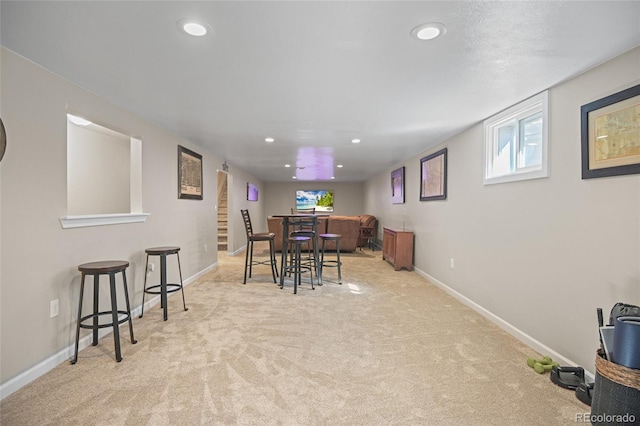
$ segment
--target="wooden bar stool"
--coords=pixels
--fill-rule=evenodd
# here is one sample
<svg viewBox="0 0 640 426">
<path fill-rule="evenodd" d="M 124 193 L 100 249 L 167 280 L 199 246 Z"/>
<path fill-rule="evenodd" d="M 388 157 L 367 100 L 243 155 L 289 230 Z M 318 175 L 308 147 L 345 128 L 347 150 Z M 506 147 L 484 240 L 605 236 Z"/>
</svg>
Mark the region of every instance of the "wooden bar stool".
<svg viewBox="0 0 640 426">
<path fill-rule="evenodd" d="M 120 345 L 119 324 L 129 321 L 131 343 L 134 344 L 138 342 L 134 338 L 125 270 L 129 266 L 129 262 L 125 261 L 99 261 L 79 265 L 78 270 L 82 273 L 76 333 L 75 352 L 71 364 L 77 363 L 78 353 L 80 328 L 93 329 L 92 340 L 92 345 L 95 346 L 98 342 L 98 332 L 99 328 L 113 327 L 116 360 L 120 362 L 122 359 Z M 111 311 L 99 311 L 99 282 L 100 275 L 109 275 L 111 306 Z M 93 312 L 88 315 L 82 316 L 82 312 L 85 278 L 88 274 L 94 276 L 93 297 Z M 118 310 L 116 288 L 115 282 L 116 274 L 122 272 L 122 276 L 126 306 L 126 311 L 122 310 Z M 111 322 L 103 324 L 98 323 L 100 315 L 111 315 Z M 92 319 L 91 324 L 83 324 L 84 320 Z M 119 315 L 123 315 L 122 319 L 119 319 Z"/>
<path fill-rule="evenodd" d="M 168 246 L 170 247 L 159 247 L 149 248 L 144 251 L 147 253 L 146 260 L 145 275 L 143 297 L 141 312 L 139 318 L 143 318 L 144 308 L 144 304 L 145 294 L 161 294 L 161 307 L 163 308 L 164 320 L 168 319 L 167 297 L 169 292 L 170 293 L 180 290 L 182 291 L 182 295 L 184 311 L 188 311 L 185 300 L 179 255 L 180 247 Z M 149 260 L 149 256 L 160 256 L 160 271 L 161 275 L 159 284 L 147 287 L 146 285 Z M 166 262 L 167 256 L 174 254 L 177 256 L 180 283 L 167 283 L 167 267 Z"/>
<path fill-rule="evenodd" d="M 288 246 L 291 253 L 289 264 L 284 266 L 283 273 L 289 272 L 294 274 L 294 294 L 297 294 L 297 288 L 301 283 L 301 278 L 302 270 L 309 270 L 312 275 L 313 273 L 313 267 L 307 262 L 303 263 L 303 259 L 301 257 L 301 246 L 309 243 L 312 238 L 305 236 L 295 236 L 287 239 Z M 311 282 L 312 290 L 315 290 L 313 283 L 313 277 L 311 277 Z M 282 290 L 283 284 L 279 286 Z M 287 258 L 285 255 L 283 259 Z"/>
<path fill-rule="evenodd" d="M 320 264 L 321 275 L 324 281 L 323 268 L 326 267 L 337 267 L 338 275 L 338 284 L 342 285 L 341 274 L 341 267 L 340 252 L 339 243 L 341 238 L 341 234 L 320 234 L 319 236 L 322 241 L 322 246 Z M 336 248 L 336 259 L 329 260 L 325 260 L 325 241 L 334 241 Z"/>
</svg>

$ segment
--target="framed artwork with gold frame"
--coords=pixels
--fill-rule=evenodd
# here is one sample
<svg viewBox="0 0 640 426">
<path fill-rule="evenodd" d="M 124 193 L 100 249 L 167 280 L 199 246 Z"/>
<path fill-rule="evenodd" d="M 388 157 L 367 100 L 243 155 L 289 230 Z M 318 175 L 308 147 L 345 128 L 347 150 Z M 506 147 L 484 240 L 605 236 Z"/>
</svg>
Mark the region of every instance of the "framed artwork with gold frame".
<svg viewBox="0 0 640 426">
<path fill-rule="evenodd" d="M 582 179 L 605 177 L 640 173 L 640 84 L 587 104 L 581 107 L 581 125 Z"/>
</svg>

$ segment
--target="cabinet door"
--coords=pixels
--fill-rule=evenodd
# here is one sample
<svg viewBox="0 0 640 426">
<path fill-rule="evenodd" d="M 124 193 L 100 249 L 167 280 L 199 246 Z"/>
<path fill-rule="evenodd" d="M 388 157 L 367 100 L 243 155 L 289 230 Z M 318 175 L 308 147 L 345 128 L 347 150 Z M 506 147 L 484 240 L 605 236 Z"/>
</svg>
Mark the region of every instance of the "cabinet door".
<svg viewBox="0 0 640 426">
<path fill-rule="evenodd" d="M 396 233 L 388 229 L 384 229 L 383 240 L 383 260 L 386 260 L 393 264 L 395 260 L 396 244 Z"/>
</svg>

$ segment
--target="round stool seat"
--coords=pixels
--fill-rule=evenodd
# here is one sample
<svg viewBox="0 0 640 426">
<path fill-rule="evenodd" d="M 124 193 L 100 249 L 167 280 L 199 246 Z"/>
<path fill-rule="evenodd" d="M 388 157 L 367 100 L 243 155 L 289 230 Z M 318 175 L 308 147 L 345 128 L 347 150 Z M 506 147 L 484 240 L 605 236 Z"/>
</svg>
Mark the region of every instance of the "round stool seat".
<svg viewBox="0 0 640 426">
<path fill-rule="evenodd" d="M 112 260 L 107 261 L 99 261 L 82 264 L 78 266 L 78 270 L 87 274 L 105 274 L 124 271 L 129 265 L 129 261 Z"/>
<path fill-rule="evenodd" d="M 330 240 L 338 240 L 342 237 L 341 236 L 340 234 L 319 234 L 319 237 L 323 239 Z"/>
<path fill-rule="evenodd" d="M 310 237 L 306 236 L 293 236 L 289 238 L 288 239 L 287 241 L 292 244 L 301 244 L 306 242 L 310 240 Z"/>
<path fill-rule="evenodd" d="M 171 246 L 168 246 L 164 247 L 159 247 L 148 248 L 144 251 L 150 255 L 161 255 L 165 254 L 165 255 L 178 253 L 180 251 L 180 247 Z"/>
</svg>

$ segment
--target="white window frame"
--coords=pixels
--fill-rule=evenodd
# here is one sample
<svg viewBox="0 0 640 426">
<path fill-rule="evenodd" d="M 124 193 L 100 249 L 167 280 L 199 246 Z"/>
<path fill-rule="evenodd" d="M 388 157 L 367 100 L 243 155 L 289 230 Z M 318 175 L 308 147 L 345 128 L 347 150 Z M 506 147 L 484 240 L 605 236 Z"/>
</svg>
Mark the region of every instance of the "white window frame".
<svg viewBox="0 0 640 426">
<path fill-rule="evenodd" d="M 485 185 L 549 177 L 548 166 L 548 134 L 549 122 L 548 91 L 545 91 L 505 110 L 484 121 L 484 172 L 483 181 Z M 493 171 L 493 163 L 495 159 L 494 150 L 496 136 L 499 129 L 509 122 L 521 120 L 541 112 L 542 118 L 541 141 L 541 165 L 536 167 L 527 167 L 517 168 L 511 173 L 499 175 Z"/>
</svg>

